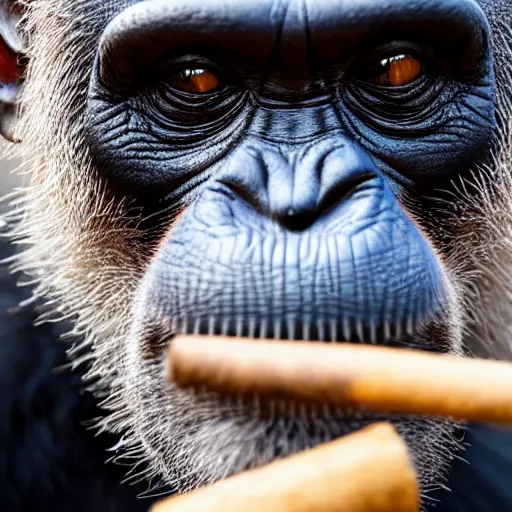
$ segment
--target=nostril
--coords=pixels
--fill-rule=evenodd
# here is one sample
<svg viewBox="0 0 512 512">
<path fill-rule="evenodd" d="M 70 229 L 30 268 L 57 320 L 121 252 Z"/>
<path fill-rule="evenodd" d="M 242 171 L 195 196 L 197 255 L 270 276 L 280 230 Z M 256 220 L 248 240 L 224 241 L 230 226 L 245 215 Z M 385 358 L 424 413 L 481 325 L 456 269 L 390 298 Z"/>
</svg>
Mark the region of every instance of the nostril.
<svg viewBox="0 0 512 512">
<path fill-rule="evenodd" d="M 309 228 L 319 219 L 326 214 L 351 197 L 357 192 L 362 190 L 372 181 L 376 178 L 375 174 L 371 172 L 364 172 L 344 180 L 329 188 L 326 193 L 318 198 L 318 204 L 307 208 L 290 208 L 284 213 L 279 215 L 275 215 L 275 220 L 286 229 L 290 231 L 303 231 Z"/>
<path fill-rule="evenodd" d="M 356 174 L 337 183 L 336 185 L 329 187 L 325 193 L 319 197 L 319 202 L 318 209 L 319 215 L 325 214 L 326 212 L 331 210 L 339 204 L 348 199 L 359 190 L 368 182 L 375 179 L 376 175 L 370 171 L 369 171 Z"/>
<path fill-rule="evenodd" d="M 297 212 L 293 209 L 289 209 L 284 216 L 283 215 L 276 219 L 284 228 L 290 231 L 303 231 L 309 228 L 316 220 L 319 216 L 314 212 Z"/>
<path fill-rule="evenodd" d="M 260 213 L 264 210 L 262 198 L 261 196 L 263 192 L 260 187 L 256 190 L 249 184 L 244 183 L 234 180 L 223 178 L 218 180 L 218 183 L 224 187 L 224 189 L 232 199 L 240 199 L 252 207 L 256 211 Z"/>
</svg>

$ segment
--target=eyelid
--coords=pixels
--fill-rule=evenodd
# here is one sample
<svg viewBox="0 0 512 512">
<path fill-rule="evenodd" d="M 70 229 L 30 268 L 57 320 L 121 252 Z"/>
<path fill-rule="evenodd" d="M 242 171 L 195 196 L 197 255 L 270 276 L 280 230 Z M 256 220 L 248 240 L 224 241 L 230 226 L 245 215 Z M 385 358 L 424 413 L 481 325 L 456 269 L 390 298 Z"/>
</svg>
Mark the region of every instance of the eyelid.
<svg viewBox="0 0 512 512">
<path fill-rule="evenodd" d="M 197 49 L 196 51 L 192 50 L 191 52 L 178 55 L 170 56 L 162 60 L 161 64 L 156 69 L 156 74 L 160 80 L 171 75 L 189 70 L 201 70 L 213 74 L 218 78 L 222 85 L 235 85 L 239 80 L 239 75 L 222 56 L 208 55 L 208 49 Z"/>
</svg>

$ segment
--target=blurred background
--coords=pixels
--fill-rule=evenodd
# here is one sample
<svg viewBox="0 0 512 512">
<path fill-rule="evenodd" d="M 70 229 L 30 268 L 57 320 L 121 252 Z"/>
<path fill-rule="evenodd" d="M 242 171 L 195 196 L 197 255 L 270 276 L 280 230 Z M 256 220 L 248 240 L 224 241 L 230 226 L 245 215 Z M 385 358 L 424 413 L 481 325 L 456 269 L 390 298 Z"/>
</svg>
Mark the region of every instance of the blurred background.
<svg viewBox="0 0 512 512">
<path fill-rule="evenodd" d="M 17 160 L 3 158 L 6 150 L 6 145 L 0 142 L 0 196 L 2 196 L 8 192 L 20 182 L 19 177 L 15 176 L 12 172 L 19 164 Z"/>
</svg>

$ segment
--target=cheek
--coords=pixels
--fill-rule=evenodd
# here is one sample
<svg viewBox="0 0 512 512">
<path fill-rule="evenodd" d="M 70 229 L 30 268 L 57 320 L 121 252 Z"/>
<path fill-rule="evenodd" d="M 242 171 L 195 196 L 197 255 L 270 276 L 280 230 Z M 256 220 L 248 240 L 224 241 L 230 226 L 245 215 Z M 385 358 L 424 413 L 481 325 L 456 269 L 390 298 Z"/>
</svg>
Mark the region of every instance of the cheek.
<svg viewBox="0 0 512 512">
<path fill-rule="evenodd" d="M 379 167 L 388 169 L 392 174 L 421 186 L 450 180 L 459 175 L 468 174 L 480 164 L 485 164 L 490 157 L 490 150 L 496 131 L 494 87 L 488 83 L 477 88 L 457 90 L 443 102 L 443 108 L 436 110 L 420 122 L 402 121 L 398 118 L 384 123 L 378 126 L 371 122 L 364 122 L 356 115 L 345 113 L 346 107 L 340 109 L 358 142 L 375 158 Z"/>
<path fill-rule="evenodd" d="M 210 174 L 209 170 L 225 157 L 228 152 L 234 147 L 250 121 L 251 106 L 242 102 L 222 128 L 213 126 L 203 127 L 199 126 L 187 127 L 168 119 L 155 119 L 144 105 L 132 105 L 128 101 L 115 104 L 101 99 L 89 100 L 87 107 L 87 116 L 89 120 L 86 136 L 96 165 L 101 168 L 111 187 L 119 194 L 133 196 L 143 199 L 161 198 L 200 176 L 203 180 Z"/>
</svg>

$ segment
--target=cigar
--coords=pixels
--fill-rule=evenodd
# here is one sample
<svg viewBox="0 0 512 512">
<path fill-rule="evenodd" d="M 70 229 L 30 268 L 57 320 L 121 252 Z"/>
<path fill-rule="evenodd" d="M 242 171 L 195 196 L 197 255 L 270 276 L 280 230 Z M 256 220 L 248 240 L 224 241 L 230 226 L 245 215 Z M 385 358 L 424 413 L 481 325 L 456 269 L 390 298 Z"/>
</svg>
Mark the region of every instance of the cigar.
<svg viewBox="0 0 512 512">
<path fill-rule="evenodd" d="M 445 417 L 463 421 L 474 421 L 512 424 L 512 363 L 471 359 L 454 356 L 435 354 L 412 350 L 343 343 L 331 344 L 308 342 L 288 342 L 222 337 L 180 336 L 172 340 L 169 352 L 169 377 L 181 387 L 205 388 L 222 394 L 235 396 L 252 395 L 291 402 L 328 404 L 338 407 L 356 406 L 377 412 Z"/>
<path fill-rule="evenodd" d="M 419 512 L 419 491 L 415 474 L 405 445 L 391 425 L 383 423 L 374 425 L 349 436 L 256 469 L 251 470 L 190 493 L 164 500 L 152 508 L 152 512 L 309 512 L 315 510 L 326 512 Z"/>
</svg>

